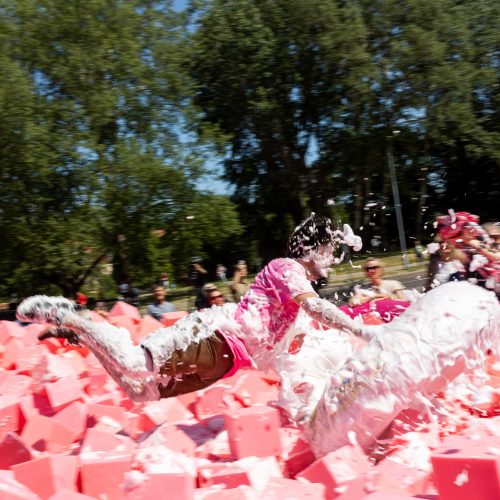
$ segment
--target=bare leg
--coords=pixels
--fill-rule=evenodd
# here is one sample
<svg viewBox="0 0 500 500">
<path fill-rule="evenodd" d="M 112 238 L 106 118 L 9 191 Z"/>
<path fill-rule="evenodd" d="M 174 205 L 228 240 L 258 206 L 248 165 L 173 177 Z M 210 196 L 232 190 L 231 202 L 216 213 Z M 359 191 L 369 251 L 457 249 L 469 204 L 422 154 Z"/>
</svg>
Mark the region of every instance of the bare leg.
<svg viewBox="0 0 500 500">
<path fill-rule="evenodd" d="M 350 436 L 354 436 L 363 447 L 369 448 L 400 411 L 410 406 L 416 397 L 425 400 L 445 387 L 447 383 L 466 371 L 473 373 L 480 367 L 489 348 L 498 349 L 500 342 L 500 308 L 494 295 L 478 287 L 465 282 L 447 284 L 432 290 L 391 323 L 383 326 L 367 345 L 349 359 L 336 373 L 332 375 L 311 421 L 305 425 L 306 434 L 316 454 L 321 456 L 348 443 Z"/>
<path fill-rule="evenodd" d="M 158 377 L 154 370 L 152 359 L 148 351 L 139 346 L 133 344 L 128 331 L 123 328 L 118 328 L 106 322 L 94 323 L 83 318 L 77 314 L 69 301 L 61 297 L 34 296 L 27 299 L 18 307 L 17 316 L 20 320 L 53 324 L 58 328 L 75 333 L 81 343 L 87 347 L 99 360 L 111 376 L 123 389 L 131 400 L 136 401 L 157 400 L 160 396 L 158 389 Z"/>
</svg>

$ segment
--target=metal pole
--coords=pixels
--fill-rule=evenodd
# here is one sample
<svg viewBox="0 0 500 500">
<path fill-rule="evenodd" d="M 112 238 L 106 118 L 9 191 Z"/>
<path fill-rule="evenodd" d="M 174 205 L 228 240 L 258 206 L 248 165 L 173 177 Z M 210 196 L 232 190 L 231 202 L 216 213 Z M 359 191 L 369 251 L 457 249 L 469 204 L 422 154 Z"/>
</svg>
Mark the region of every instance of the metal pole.
<svg viewBox="0 0 500 500">
<path fill-rule="evenodd" d="M 398 187 L 392 151 L 392 140 L 394 136 L 389 136 L 388 138 L 387 157 L 391 182 L 394 201 L 394 206 L 396 214 L 398 232 L 403 262 L 403 268 L 408 268 L 408 259 L 405 235 L 404 230 L 402 213 Z"/>
</svg>

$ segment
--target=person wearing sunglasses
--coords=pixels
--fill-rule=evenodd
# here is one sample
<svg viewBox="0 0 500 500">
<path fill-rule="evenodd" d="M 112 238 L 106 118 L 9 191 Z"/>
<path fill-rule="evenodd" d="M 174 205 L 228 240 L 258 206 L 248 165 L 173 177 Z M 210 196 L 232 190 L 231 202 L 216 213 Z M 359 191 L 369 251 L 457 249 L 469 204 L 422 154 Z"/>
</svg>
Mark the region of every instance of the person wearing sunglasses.
<svg viewBox="0 0 500 500">
<path fill-rule="evenodd" d="M 210 307 L 213 306 L 220 306 L 224 305 L 225 301 L 225 298 L 221 291 L 217 289 L 212 289 L 208 294 L 208 302 Z"/>
<path fill-rule="evenodd" d="M 367 285 L 361 287 L 357 287 L 353 296 L 349 302 L 351 306 L 358 306 L 376 300 L 406 300 L 403 291 L 405 287 L 398 280 L 389 280 L 383 279 L 384 271 L 384 267 L 383 262 L 373 257 L 366 260 L 363 267 L 366 275 L 369 281 Z"/>
</svg>

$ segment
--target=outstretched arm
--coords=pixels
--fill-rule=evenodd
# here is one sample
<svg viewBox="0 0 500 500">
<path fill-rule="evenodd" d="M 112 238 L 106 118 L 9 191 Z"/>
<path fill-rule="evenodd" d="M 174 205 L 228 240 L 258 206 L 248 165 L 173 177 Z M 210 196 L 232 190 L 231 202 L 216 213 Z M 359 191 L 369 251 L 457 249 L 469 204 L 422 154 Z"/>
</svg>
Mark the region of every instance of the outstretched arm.
<svg viewBox="0 0 500 500">
<path fill-rule="evenodd" d="M 374 335 L 374 327 L 368 327 L 353 320 L 332 303 L 317 296 L 311 293 L 306 293 L 295 298 L 296 302 L 299 303 L 303 310 L 313 319 L 330 328 L 338 329 L 352 334 L 365 340 L 369 340 Z"/>
</svg>

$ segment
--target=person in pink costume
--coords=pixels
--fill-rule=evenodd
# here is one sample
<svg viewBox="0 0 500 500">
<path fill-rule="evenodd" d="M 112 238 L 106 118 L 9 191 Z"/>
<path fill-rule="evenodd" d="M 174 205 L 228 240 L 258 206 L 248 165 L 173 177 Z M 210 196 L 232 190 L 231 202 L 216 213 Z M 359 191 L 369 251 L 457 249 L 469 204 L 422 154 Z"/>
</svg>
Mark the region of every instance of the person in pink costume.
<svg viewBox="0 0 500 500">
<path fill-rule="evenodd" d="M 360 243 L 346 225 L 343 232 L 334 229 L 328 219 L 317 218 L 314 214 L 295 229 L 288 243 L 288 258 L 274 260 L 259 273 L 246 296 L 238 305 L 218 307 L 190 315 L 169 328 L 153 333 L 138 346 L 134 346 L 126 332 L 105 323 L 92 323 L 75 314 L 70 303 L 62 298 L 37 296 L 26 299 L 18 308 L 17 315 L 20 320 L 51 323 L 57 328 L 55 333 L 83 343 L 93 352 L 132 399 L 138 401 L 170 396 L 205 386 L 241 367 L 275 368 L 283 378 L 282 403 L 302 429 L 316 455 L 321 456 L 355 439 L 366 449 L 370 448 L 396 415 L 416 401 L 426 400 L 463 372 L 479 370 L 487 350 L 498 351 L 500 340 L 500 307 L 493 293 L 465 282 L 448 283 L 429 292 L 392 322 L 384 325 L 370 326 L 356 322 L 328 301 L 318 297 L 308 281 L 327 276 L 329 267 L 335 262 L 334 251 L 341 242 L 351 242 L 356 249 Z M 288 373 L 281 361 L 288 357 L 290 348 L 297 337 L 297 323 L 316 321 L 344 335 L 361 338 L 366 344 L 355 353 L 345 352 L 333 362 L 327 356 L 321 377 L 310 377 L 313 363 L 329 350 L 324 333 L 307 346 L 308 357 L 298 352 L 300 362 Z"/>
<path fill-rule="evenodd" d="M 445 245 L 450 245 L 459 250 L 463 256 L 464 272 L 458 278 L 479 284 L 485 288 L 494 291 L 500 300 L 500 252 L 496 247 L 495 242 L 483 227 L 479 226 L 479 217 L 467 212 L 456 212 L 449 210 L 449 214 L 437 217 L 437 227 L 439 236 L 443 241 Z"/>
<path fill-rule="evenodd" d="M 127 330 L 105 323 L 94 323 L 76 314 L 70 302 L 61 297 L 34 296 L 25 300 L 17 309 L 17 317 L 25 320 L 52 324 L 55 328 L 50 333 L 85 345 L 93 352 L 114 379 L 133 401 L 155 400 L 205 388 L 221 378 L 230 376 L 239 369 L 254 367 L 263 370 L 275 367 L 276 360 L 287 350 L 295 335 L 292 327 L 307 298 L 319 299 L 309 281 L 327 276 L 328 269 L 335 261 L 334 252 L 342 242 L 359 248 L 360 240 L 346 224 L 342 232 L 335 228 L 329 219 L 312 215 L 297 226 L 290 238 L 288 246 L 288 257 L 273 260 L 257 275 L 248 292 L 238 304 L 227 304 L 194 312 L 167 328 L 162 328 L 150 335 L 138 345 L 134 345 Z"/>
</svg>

